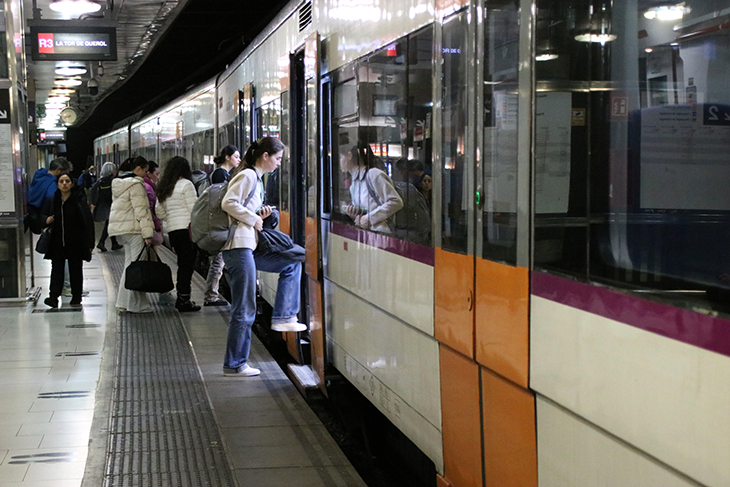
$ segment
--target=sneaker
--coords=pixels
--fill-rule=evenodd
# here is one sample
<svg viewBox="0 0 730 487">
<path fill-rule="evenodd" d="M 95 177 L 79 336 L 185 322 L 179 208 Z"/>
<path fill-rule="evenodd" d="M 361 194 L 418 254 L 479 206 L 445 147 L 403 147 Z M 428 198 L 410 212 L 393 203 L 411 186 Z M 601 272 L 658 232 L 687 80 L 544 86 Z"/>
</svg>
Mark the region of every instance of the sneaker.
<svg viewBox="0 0 730 487">
<path fill-rule="evenodd" d="M 223 375 L 227 377 L 232 377 L 243 376 L 247 377 L 260 375 L 260 370 L 252 367 L 247 364 L 245 364 L 237 369 L 225 368 L 224 366 L 224 371 Z"/>
<path fill-rule="evenodd" d="M 277 324 L 272 323 L 271 328 L 273 331 L 282 332 L 299 332 L 307 330 L 307 325 L 302 323 L 294 322 L 290 322 L 286 323 L 275 323 Z"/>
<path fill-rule="evenodd" d="M 44 300 L 44 304 L 52 308 L 58 308 L 58 298 L 51 297 L 49 296 Z"/>
<path fill-rule="evenodd" d="M 180 312 L 192 312 L 198 311 L 202 308 L 190 300 L 182 302 L 178 300 L 175 304 L 175 308 Z"/>
<path fill-rule="evenodd" d="M 212 301 L 208 301 L 204 302 L 204 306 L 208 307 L 209 306 L 225 306 L 229 304 L 227 301 L 223 300 L 216 300 Z"/>
</svg>

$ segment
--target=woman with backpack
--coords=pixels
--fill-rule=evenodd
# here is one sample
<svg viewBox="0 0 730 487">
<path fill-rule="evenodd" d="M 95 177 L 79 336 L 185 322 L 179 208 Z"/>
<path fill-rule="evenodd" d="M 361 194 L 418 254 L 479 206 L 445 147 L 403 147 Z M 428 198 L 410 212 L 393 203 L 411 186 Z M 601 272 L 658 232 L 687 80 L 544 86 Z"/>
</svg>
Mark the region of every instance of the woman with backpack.
<svg viewBox="0 0 730 487">
<path fill-rule="evenodd" d="M 58 178 L 56 194 L 45 201 L 43 215 L 49 215 L 45 221 L 51 232 L 50 243 L 44 258 L 51 260 L 52 265 L 49 297 L 44 300 L 45 304 L 52 308 L 58 308 L 58 299 L 62 292 L 64 281 L 64 272 L 66 261 L 68 262 L 72 298 L 70 302 L 71 306 L 80 306 L 82 298 L 83 270 L 83 261 L 90 261 L 95 239 L 93 218 L 86 200 L 84 189 L 75 185 L 73 179 L 67 174 L 63 174 Z"/>
<path fill-rule="evenodd" d="M 112 202 L 112 181 L 115 177 L 116 167 L 114 163 L 110 162 L 106 162 L 102 166 L 99 179 L 93 185 L 90 190 L 89 199 L 95 222 L 104 222 L 104 226 L 99 240 L 96 246 L 102 253 L 107 251 L 105 244 L 108 234 L 109 218 Z M 116 237 L 112 235 L 111 239 L 112 245 L 111 249 L 114 251 L 123 248 L 117 241 Z"/>
<path fill-rule="evenodd" d="M 225 376 L 254 376 L 260 374 L 260 370 L 250 366 L 248 362 L 251 340 L 251 328 L 256 316 L 256 270 L 280 273 L 272 318 L 272 330 L 295 332 L 306 330 L 306 325 L 296 322 L 300 304 L 301 263 L 281 254 L 271 253 L 253 257 L 257 244 L 257 231 L 262 231 L 264 220 L 272 214 L 272 207 L 263 204 L 265 195 L 262 176 L 273 171 L 280 165 L 285 147 L 279 140 L 271 137 L 265 137 L 251 144 L 243 158 L 247 168 L 237 173 L 230 182 L 221 204 L 222 209 L 230 216 L 231 224 L 235 226 L 233 235 L 223 248 L 222 255 L 229 274 L 232 299 L 227 346 L 223 367 Z"/>
<path fill-rule="evenodd" d="M 157 194 L 156 213 L 162 222 L 164 231 L 169 235 L 170 243 L 177 256 L 177 277 L 176 281 L 177 297 L 175 304 L 176 309 L 181 312 L 189 312 L 198 311 L 202 308 L 191 300 L 191 284 L 196 254 L 196 249 L 191 239 L 189 228 L 192 210 L 197 198 L 195 187 L 192 181 L 192 174 L 189 162 L 184 157 L 174 156 L 165 165 L 161 176 L 157 184 Z"/>
<path fill-rule="evenodd" d="M 211 256 L 209 269 L 207 274 L 206 285 L 206 289 L 204 299 L 204 306 L 224 306 L 228 304 L 219 294 L 219 283 L 223 272 L 224 264 L 221 251 Z M 239 149 L 233 145 L 227 145 L 221 151 L 220 155 L 213 160 L 218 167 L 211 173 L 210 179 L 211 184 L 217 184 L 229 181 L 231 177 L 230 173 L 240 165 L 241 158 Z"/>
<path fill-rule="evenodd" d="M 146 245 L 151 245 L 154 227 L 143 179 L 148 169 L 148 161 L 140 156 L 126 159 L 120 166 L 118 176 L 112 180 L 112 202 L 109 219 L 109 235 L 118 237 L 124 248 L 125 259 L 124 266 L 125 270 L 121 276 L 116 306 L 121 311 L 126 311 L 132 313 L 148 313 L 154 311 L 148 301 L 146 293 L 126 289 L 126 268 L 139 256 Z"/>
</svg>

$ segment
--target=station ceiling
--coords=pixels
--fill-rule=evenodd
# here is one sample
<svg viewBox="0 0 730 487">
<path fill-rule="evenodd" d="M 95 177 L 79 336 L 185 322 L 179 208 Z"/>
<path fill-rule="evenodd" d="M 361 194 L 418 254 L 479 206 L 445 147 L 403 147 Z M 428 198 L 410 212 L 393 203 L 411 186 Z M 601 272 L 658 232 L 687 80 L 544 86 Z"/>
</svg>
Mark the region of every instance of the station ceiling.
<svg viewBox="0 0 730 487">
<path fill-rule="evenodd" d="M 99 12 L 79 17 L 90 25 L 111 21 L 115 22 L 117 31 L 117 61 L 102 61 L 103 75 L 99 74 L 99 62 L 93 61 L 69 63 L 86 66 L 87 73 L 75 77 L 82 81 L 66 102 L 78 112 L 78 119 L 68 132 L 69 144 L 81 146 L 76 150 L 91 153 L 90 145 L 93 138 L 110 130 L 115 123 L 143 111 L 151 111 L 181 95 L 189 88 L 213 77 L 231 63 L 289 0 L 107 0 L 97 2 L 102 8 Z M 29 86 L 35 93 L 36 103 L 43 104 L 50 96 L 56 80 L 63 77 L 54 72 L 64 61 L 32 61 L 30 53 L 30 31 L 26 29 Z M 74 20 L 80 18 L 60 15 L 50 9 L 51 0 L 24 0 L 24 14 L 27 19 L 56 20 Z M 98 84 L 98 95 L 89 90 L 88 82 L 92 77 Z"/>
</svg>

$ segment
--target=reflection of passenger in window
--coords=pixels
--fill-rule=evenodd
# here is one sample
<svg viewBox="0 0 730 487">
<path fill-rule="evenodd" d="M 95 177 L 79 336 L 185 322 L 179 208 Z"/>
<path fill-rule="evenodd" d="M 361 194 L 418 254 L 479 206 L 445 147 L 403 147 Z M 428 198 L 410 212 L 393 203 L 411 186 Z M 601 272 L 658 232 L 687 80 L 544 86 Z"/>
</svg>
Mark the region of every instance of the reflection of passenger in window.
<svg viewBox="0 0 730 487">
<path fill-rule="evenodd" d="M 340 161 L 340 167 L 342 171 L 350 174 L 350 181 L 349 190 L 352 202 L 343 209 L 358 227 L 386 233 L 392 233 L 392 224 L 391 217 L 403 207 L 403 202 L 387 174 L 375 166 L 375 158 L 368 145 L 362 143 L 348 151 L 341 152 Z"/>
<path fill-rule="evenodd" d="M 433 182 L 432 181 L 432 174 L 430 170 L 424 170 L 421 175 L 414 179 L 414 184 L 418 190 L 423 196 L 426 202 L 429 212 L 429 214 L 431 210 L 432 200 L 431 194 L 432 195 Z"/>
</svg>

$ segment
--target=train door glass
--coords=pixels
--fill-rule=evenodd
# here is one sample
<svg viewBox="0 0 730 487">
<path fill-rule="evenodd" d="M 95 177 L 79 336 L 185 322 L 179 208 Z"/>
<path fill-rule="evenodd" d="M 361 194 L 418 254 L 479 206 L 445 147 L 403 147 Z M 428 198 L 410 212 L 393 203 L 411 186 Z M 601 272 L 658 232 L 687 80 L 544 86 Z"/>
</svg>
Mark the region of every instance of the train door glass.
<svg viewBox="0 0 730 487">
<path fill-rule="evenodd" d="M 442 148 L 441 189 L 442 195 L 441 244 L 443 249 L 464 254 L 468 252 L 468 206 L 471 200 L 467 195 L 469 185 L 466 180 L 468 175 L 466 165 L 467 135 L 466 131 L 467 121 L 467 74 L 468 64 L 464 58 L 467 52 L 467 12 L 462 12 L 450 18 L 443 26 L 442 99 Z"/>
<path fill-rule="evenodd" d="M 306 92 L 305 96 L 306 102 L 306 142 L 307 158 L 305 187 L 306 189 L 306 216 L 313 219 L 317 219 L 318 211 L 317 198 L 318 176 L 318 166 L 319 162 L 318 153 L 318 138 L 319 134 L 317 130 L 317 98 L 318 82 L 317 78 L 308 78 L 305 87 Z"/>
<path fill-rule="evenodd" d="M 483 108 L 483 126 L 481 155 L 483 168 L 481 185 L 477 189 L 478 193 L 477 208 L 481 212 L 482 242 L 482 257 L 514 265 L 516 261 L 517 235 L 517 201 L 518 103 L 519 4 L 513 0 L 486 1 L 484 21 L 483 90 L 482 96 Z"/>
<path fill-rule="evenodd" d="M 290 208 L 289 204 L 290 198 L 290 187 L 292 152 L 290 132 L 290 121 L 289 100 L 290 94 L 288 91 L 282 93 L 280 97 L 281 115 L 281 125 L 280 130 L 281 140 L 287 148 L 285 151 L 280 167 L 280 211 L 284 212 L 288 212 Z"/>
</svg>

